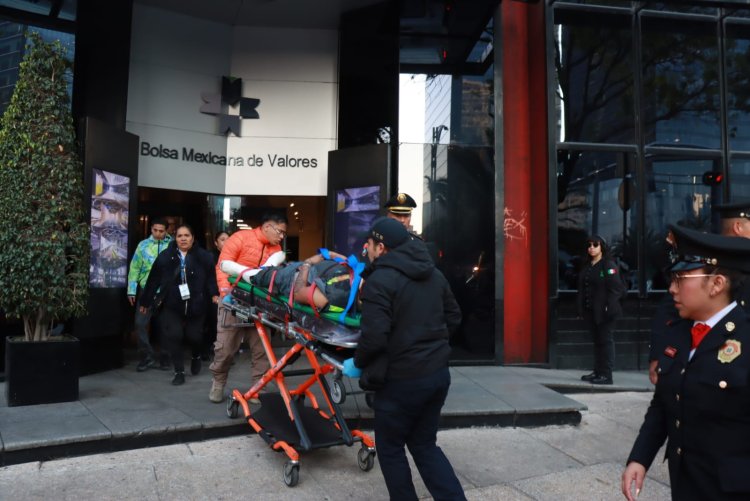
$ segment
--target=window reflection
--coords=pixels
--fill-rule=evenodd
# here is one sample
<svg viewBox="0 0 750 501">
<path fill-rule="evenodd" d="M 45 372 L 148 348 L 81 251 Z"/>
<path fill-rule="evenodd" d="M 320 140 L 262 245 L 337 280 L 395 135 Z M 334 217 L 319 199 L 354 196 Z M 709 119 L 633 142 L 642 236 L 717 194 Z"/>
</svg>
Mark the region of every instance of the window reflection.
<svg viewBox="0 0 750 501">
<path fill-rule="evenodd" d="M 750 200 L 750 158 L 732 158 L 730 165 L 730 171 L 732 176 L 731 193 L 731 201 Z"/>
<path fill-rule="evenodd" d="M 667 289 L 662 272 L 667 264 L 668 246 L 665 241 L 668 224 L 678 224 L 709 232 L 712 200 L 718 197 L 718 193 L 712 193 L 712 189 L 719 190 L 702 184 L 703 172 L 719 169 L 719 161 L 711 159 L 688 159 L 656 157 L 646 157 L 646 230 L 645 235 L 646 257 L 646 290 Z"/>
<path fill-rule="evenodd" d="M 718 50 L 715 24 L 643 17 L 642 49 L 643 83 L 643 107 L 646 144 L 657 144 L 690 147 L 720 148 Z"/>
<path fill-rule="evenodd" d="M 686 5 L 687 2 L 683 0 L 673 0 L 668 2 L 660 1 L 653 1 L 647 2 L 644 6 L 645 9 L 662 11 L 678 12 L 696 14 L 717 15 L 718 11 L 718 7 L 711 7 L 691 5 Z"/>
<path fill-rule="evenodd" d="M 557 81 L 556 102 L 559 141 L 622 143 L 634 143 L 634 137 L 632 38 L 629 16 L 596 13 L 569 12 L 558 8 L 555 12 L 555 65 Z"/>
<path fill-rule="evenodd" d="M 739 25 L 727 24 L 727 37 L 725 42 L 726 52 L 725 59 L 726 63 L 727 101 L 727 117 L 728 127 L 727 134 L 730 148 L 734 150 L 750 150 L 750 28 L 746 25 Z"/>
<path fill-rule="evenodd" d="M 578 270 L 585 255 L 585 241 L 590 234 L 597 234 L 604 237 L 609 244 L 611 257 L 620 265 L 622 275 L 630 288 L 637 288 L 636 264 L 637 258 L 635 242 L 632 238 L 636 220 L 634 165 L 634 154 L 619 152 L 558 151 L 558 185 L 561 189 L 558 206 L 558 277 L 560 290 L 573 290 L 577 288 Z"/>
</svg>

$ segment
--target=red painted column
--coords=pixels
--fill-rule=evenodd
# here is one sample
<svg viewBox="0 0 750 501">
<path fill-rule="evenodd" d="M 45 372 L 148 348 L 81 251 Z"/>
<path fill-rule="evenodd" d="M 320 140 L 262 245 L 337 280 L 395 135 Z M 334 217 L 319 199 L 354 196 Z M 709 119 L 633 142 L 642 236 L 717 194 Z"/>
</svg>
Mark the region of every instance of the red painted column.
<svg viewBox="0 0 750 501">
<path fill-rule="evenodd" d="M 503 210 L 505 237 L 504 288 L 504 363 L 544 362 L 547 358 L 548 298 L 548 218 L 546 106 L 546 77 L 543 4 L 526 4 L 518 2 L 502 2 L 502 8 L 504 159 L 505 206 Z"/>
</svg>

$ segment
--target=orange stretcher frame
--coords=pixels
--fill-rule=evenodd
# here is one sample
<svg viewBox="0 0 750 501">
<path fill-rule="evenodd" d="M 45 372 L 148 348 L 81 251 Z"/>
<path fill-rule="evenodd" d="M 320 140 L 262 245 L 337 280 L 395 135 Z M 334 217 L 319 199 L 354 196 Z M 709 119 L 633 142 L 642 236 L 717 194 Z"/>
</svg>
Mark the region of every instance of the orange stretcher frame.
<svg viewBox="0 0 750 501">
<path fill-rule="evenodd" d="M 255 326 L 271 366 L 257 383 L 244 393 L 237 389 L 233 389 L 227 401 L 227 415 L 231 418 L 239 417 L 240 407 L 248 423 L 255 431 L 274 451 L 286 453 L 288 460 L 284 466 L 284 483 L 292 488 L 298 483 L 300 453 L 319 448 L 362 443 L 357 455 L 358 465 L 362 471 L 370 471 L 373 467 L 376 454 L 374 438 L 359 430 L 350 429 L 336 400 L 331 395 L 331 388 L 325 376 L 331 374 L 340 378 L 341 362 L 325 352 L 324 346 L 308 331 L 286 318 L 282 321 L 273 317 L 253 306 L 240 305 L 241 313 L 237 313 L 232 307 L 222 308 L 222 323 L 226 324 L 227 316 L 231 314 L 245 320 L 233 326 Z M 278 359 L 274 353 L 267 328 L 278 331 L 287 338 L 295 341 L 294 345 Z M 304 354 L 312 369 L 282 372 Z M 292 389 L 285 379 L 293 375 L 309 375 L 306 379 Z M 322 408 L 311 390 L 317 383 L 327 410 Z M 252 411 L 249 401 L 256 398 L 260 400 L 261 406 L 259 411 Z M 279 389 L 278 393 L 261 391 L 272 381 Z M 309 401 L 310 405 L 305 405 L 305 400 Z"/>
</svg>

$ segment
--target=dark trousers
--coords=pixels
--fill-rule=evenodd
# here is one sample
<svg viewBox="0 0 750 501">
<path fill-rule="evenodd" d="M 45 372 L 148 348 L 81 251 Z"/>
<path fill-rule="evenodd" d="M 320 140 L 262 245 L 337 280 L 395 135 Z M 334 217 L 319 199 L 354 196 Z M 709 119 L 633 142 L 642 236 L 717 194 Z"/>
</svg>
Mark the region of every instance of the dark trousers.
<svg viewBox="0 0 750 501">
<path fill-rule="evenodd" d="M 203 336 L 203 345 L 201 351 L 201 355 L 206 357 L 212 353 L 214 344 L 217 338 L 217 324 L 218 318 L 217 314 L 218 310 L 218 305 L 211 303 L 208 307 L 208 311 L 205 317 Z"/>
<path fill-rule="evenodd" d="M 611 319 L 598 324 L 594 321 L 593 314 L 589 312 L 583 315 L 588 326 L 594 342 L 594 372 L 598 375 L 611 378 L 614 366 L 615 350 L 613 331 L 615 320 Z"/>
<path fill-rule="evenodd" d="M 440 415 L 450 384 L 450 374 L 447 367 L 429 375 L 415 379 L 390 381 L 375 394 L 374 411 L 375 417 L 374 428 L 378 458 L 391 500 L 405 501 L 418 499 L 412 480 L 411 473 L 404 447 L 408 447 L 418 470 L 428 490 L 435 500 L 466 500 L 463 490 L 448 459 L 436 443 Z"/>
<path fill-rule="evenodd" d="M 196 357 L 200 356 L 202 343 L 202 333 L 204 322 L 204 316 L 187 318 L 181 314 L 165 307 L 159 315 L 162 329 L 162 339 L 171 356 L 174 366 L 175 372 L 184 372 L 183 338 L 186 339 L 191 348 L 192 356 Z"/>
</svg>

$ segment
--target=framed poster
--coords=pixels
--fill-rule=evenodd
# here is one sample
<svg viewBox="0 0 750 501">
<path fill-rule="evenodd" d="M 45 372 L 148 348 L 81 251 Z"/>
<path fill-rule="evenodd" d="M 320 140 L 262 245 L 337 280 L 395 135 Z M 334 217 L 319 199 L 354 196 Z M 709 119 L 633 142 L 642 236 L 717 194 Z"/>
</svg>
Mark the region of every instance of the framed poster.
<svg viewBox="0 0 750 501">
<path fill-rule="evenodd" d="M 92 169 L 93 175 L 91 205 L 91 245 L 90 268 L 90 288 L 108 288 L 127 287 L 127 266 L 130 183 L 129 177 L 98 169 Z"/>
<path fill-rule="evenodd" d="M 380 213 L 380 186 L 367 186 L 335 190 L 334 236 L 334 249 L 338 252 L 347 256 L 351 254 L 361 255 L 363 242 L 362 237 L 371 227 L 374 220 L 378 218 Z"/>
</svg>

